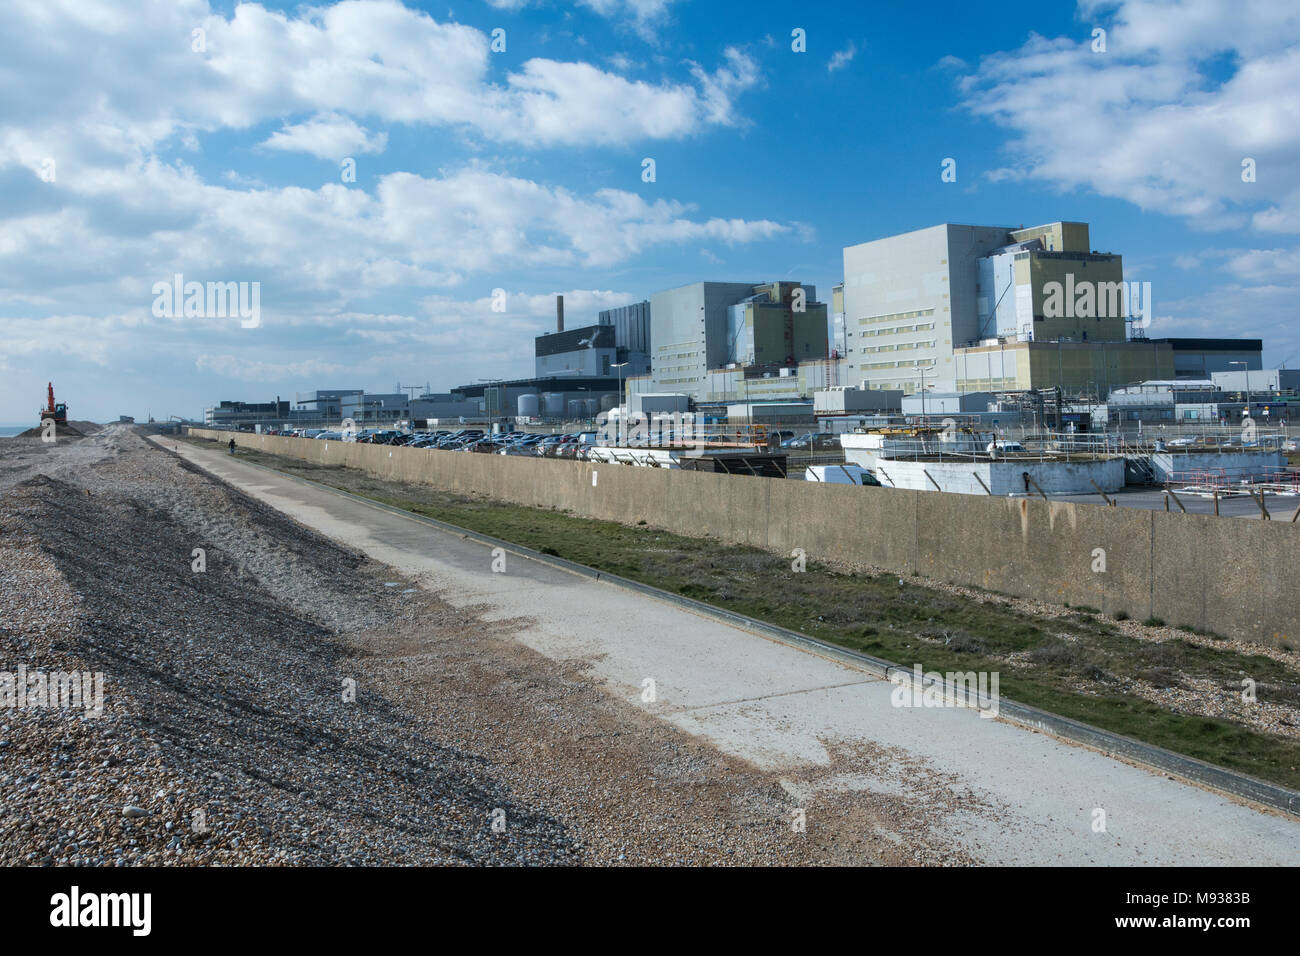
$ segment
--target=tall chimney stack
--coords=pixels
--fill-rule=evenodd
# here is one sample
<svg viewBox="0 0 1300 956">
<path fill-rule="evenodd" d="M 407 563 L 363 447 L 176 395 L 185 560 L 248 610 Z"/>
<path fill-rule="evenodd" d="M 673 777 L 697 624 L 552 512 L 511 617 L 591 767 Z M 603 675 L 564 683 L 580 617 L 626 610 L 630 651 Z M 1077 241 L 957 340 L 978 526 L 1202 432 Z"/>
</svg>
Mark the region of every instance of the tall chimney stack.
<svg viewBox="0 0 1300 956">
<path fill-rule="evenodd" d="M 564 332 L 564 300 L 563 295 L 557 295 L 556 299 L 557 321 L 557 332 Z"/>
</svg>

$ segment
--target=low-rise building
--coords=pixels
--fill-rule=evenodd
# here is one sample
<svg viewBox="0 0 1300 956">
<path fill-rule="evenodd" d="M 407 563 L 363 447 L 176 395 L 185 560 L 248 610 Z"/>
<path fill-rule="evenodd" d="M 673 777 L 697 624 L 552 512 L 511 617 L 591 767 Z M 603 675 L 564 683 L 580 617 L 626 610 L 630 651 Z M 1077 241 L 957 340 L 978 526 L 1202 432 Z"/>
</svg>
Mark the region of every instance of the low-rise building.
<svg viewBox="0 0 1300 956">
<path fill-rule="evenodd" d="M 1173 352 L 1173 374 L 1169 377 L 1205 380 L 1217 372 L 1224 372 L 1239 368 L 1262 369 L 1262 340 L 1246 338 L 1159 338 L 1149 340 L 1156 344 L 1167 343 Z"/>
<path fill-rule="evenodd" d="M 813 393 L 815 415 L 835 415 L 867 412 L 878 413 L 882 412 L 899 411 L 902 407 L 903 392 L 898 390 L 865 389 L 848 386 L 831 386 Z"/>
<path fill-rule="evenodd" d="M 350 420 L 360 427 L 391 426 L 403 423 L 409 423 L 411 416 L 410 399 L 406 393 L 364 393 L 346 396 L 341 399 L 340 414 L 342 420 Z"/>
<path fill-rule="evenodd" d="M 252 403 L 230 400 L 222 401 L 217 405 L 204 410 L 204 424 L 210 427 L 220 427 L 252 430 L 257 425 L 271 426 L 288 422 L 290 418 L 290 403 L 286 400 L 282 400 L 277 396 L 274 402 Z"/>
<path fill-rule="evenodd" d="M 300 424 L 315 427 L 339 423 L 343 417 L 341 405 L 344 398 L 362 395 L 365 390 L 358 388 L 338 388 L 318 390 L 297 394 L 294 401 L 295 421 Z"/>
</svg>

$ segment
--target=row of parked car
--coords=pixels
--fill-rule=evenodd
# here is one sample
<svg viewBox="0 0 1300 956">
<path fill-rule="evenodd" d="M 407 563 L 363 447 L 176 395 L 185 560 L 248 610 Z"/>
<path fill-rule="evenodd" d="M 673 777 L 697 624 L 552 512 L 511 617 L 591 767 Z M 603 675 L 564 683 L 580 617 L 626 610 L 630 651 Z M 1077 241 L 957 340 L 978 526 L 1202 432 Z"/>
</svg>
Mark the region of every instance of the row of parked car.
<svg viewBox="0 0 1300 956">
<path fill-rule="evenodd" d="M 285 431 L 270 430 L 266 433 L 314 439 L 479 452 L 565 458 L 583 458 L 587 449 L 596 443 L 596 432 L 585 432 L 557 435 L 514 431 L 505 434 L 489 435 L 483 429 L 469 428 L 456 431 L 402 432 L 397 430 L 365 429 L 352 433 L 329 429 L 297 428 Z M 827 433 L 798 433 L 787 430 L 777 433 L 781 448 L 791 451 L 839 451 L 838 435 Z M 704 444 L 729 441 L 725 435 L 704 438 Z M 690 435 L 683 435 L 680 440 L 689 443 L 698 440 Z"/>
<path fill-rule="evenodd" d="M 820 432 L 814 432 L 797 435 L 789 431 L 781 431 L 780 435 L 782 439 L 780 443 L 781 448 L 797 452 L 840 451 L 842 447 L 836 434 Z"/>
<path fill-rule="evenodd" d="M 405 432 L 392 430 L 364 429 L 350 435 L 337 430 L 299 429 L 284 433 L 293 437 L 433 449 L 559 458 L 585 458 L 585 452 L 596 443 L 596 433 L 544 434 L 519 431 L 494 435 L 487 434 L 483 429 L 468 428 L 455 431 L 448 430 Z"/>
</svg>

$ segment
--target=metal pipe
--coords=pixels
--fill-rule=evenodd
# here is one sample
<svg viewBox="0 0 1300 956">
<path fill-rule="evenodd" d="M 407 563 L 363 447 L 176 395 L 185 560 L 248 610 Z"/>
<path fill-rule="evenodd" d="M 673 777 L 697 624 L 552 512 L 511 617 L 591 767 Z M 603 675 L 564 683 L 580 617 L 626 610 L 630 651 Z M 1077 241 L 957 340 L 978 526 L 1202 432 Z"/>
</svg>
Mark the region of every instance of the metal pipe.
<svg viewBox="0 0 1300 956">
<path fill-rule="evenodd" d="M 1271 516 L 1267 510 L 1264 500 L 1264 493 L 1260 491 L 1257 498 L 1254 490 L 1247 490 L 1253 500 L 1255 500 L 1261 511 L 1263 520 L 1271 520 Z"/>
<path fill-rule="evenodd" d="M 1108 505 L 1114 507 L 1116 504 L 1093 479 L 1089 479 L 1091 484 L 1095 487 L 1100 495 L 1101 495 Z"/>
</svg>

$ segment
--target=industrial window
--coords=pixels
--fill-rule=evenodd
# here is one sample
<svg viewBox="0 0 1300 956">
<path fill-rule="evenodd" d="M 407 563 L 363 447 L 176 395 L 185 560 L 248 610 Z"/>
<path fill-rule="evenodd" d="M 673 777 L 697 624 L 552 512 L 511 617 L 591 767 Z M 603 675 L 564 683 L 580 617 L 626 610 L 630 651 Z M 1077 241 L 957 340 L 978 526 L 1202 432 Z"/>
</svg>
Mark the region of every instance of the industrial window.
<svg viewBox="0 0 1300 956">
<path fill-rule="evenodd" d="M 929 316 L 934 314 L 934 308 L 922 310 L 916 310 L 905 312 L 864 317 L 859 320 L 860 325 L 876 324 L 884 322 Z"/>
</svg>

